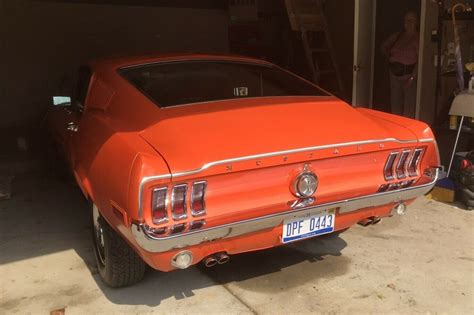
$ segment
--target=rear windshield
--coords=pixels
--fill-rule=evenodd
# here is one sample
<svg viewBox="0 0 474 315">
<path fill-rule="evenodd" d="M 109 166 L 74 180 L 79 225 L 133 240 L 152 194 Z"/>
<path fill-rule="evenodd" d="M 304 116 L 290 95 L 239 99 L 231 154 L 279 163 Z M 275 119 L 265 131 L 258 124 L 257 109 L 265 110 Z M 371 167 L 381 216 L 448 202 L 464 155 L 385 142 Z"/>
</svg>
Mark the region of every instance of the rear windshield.
<svg viewBox="0 0 474 315">
<path fill-rule="evenodd" d="M 166 107 L 184 104 L 244 98 L 279 96 L 327 96 L 325 92 L 313 85 L 287 72 L 274 67 L 256 64 L 232 62 L 212 61 L 188 61 L 182 62 L 159 63 L 120 69 L 121 75 L 159 106 Z"/>
</svg>

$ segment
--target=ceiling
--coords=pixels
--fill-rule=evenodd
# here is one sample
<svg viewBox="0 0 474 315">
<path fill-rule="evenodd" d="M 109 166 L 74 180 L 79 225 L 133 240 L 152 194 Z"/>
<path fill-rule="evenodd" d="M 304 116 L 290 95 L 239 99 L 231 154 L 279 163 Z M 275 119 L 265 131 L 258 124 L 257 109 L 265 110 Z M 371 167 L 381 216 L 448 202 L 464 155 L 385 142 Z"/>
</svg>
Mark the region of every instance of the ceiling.
<svg viewBox="0 0 474 315">
<path fill-rule="evenodd" d="M 85 3 L 89 4 L 106 5 L 114 5 L 137 6 L 146 6 L 169 7 L 187 8 L 206 9 L 219 9 L 226 10 L 228 7 L 228 1 L 224 0 L 201 0 L 197 1 L 187 0 L 45 0 L 33 0 L 43 2 L 74 3 L 81 4 Z"/>
</svg>

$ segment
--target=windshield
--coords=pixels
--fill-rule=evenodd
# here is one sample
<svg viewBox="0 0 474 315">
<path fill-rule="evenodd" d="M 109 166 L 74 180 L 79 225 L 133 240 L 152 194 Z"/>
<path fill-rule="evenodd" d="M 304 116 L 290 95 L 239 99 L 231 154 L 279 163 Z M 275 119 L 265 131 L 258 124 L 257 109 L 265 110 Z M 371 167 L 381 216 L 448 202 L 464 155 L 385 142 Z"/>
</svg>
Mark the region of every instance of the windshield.
<svg viewBox="0 0 474 315">
<path fill-rule="evenodd" d="M 202 102 L 233 99 L 278 96 L 324 96 L 329 95 L 322 90 L 290 73 L 271 66 L 255 64 L 223 61 L 187 61 L 181 62 L 159 63 L 120 69 L 121 75 L 159 106 L 163 107 Z"/>
</svg>

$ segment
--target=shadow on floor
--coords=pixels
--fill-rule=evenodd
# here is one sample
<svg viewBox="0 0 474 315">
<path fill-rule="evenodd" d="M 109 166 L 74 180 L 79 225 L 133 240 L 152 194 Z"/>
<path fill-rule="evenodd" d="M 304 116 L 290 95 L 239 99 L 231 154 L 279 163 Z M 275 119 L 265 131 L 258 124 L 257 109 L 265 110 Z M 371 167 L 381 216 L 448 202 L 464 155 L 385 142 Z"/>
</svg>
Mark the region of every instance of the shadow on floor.
<svg viewBox="0 0 474 315">
<path fill-rule="evenodd" d="M 76 250 L 82 257 L 86 257 L 93 253 L 89 245 L 91 232 L 89 224 L 89 206 L 76 185 L 70 180 L 60 180 L 41 172 L 31 174 L 14 176 L 12 187 L 12 196 L 10 200 L 0 202 L 0 240 L 1 246 L 0 265 L 26 259 L 50 254 L 70 249 Z M 87 262 L 89 266 L 92 262 L 89 258 Z"/>
<path fill-rule="evenodd" d="M 55 179 L 49 176 L 36 174 L 15 178 L 12 199 L 0 203 L 0 228 L 2 232 L 0 236 L 0 264 L 4 264 L 67 250 L 72 249 L 82 258 L 105 297 L 113 303 L 123 305 L 144 305 L 155 306 L 160 304 L 162 300 L 172 297 L 179 300 L 195 295 L 196 290 L 220 284 L 224 285 L 232 283 L 248 290 L 260 292 L 277 292 L 309 282 L 315 283 L 324 277 L 332 277 L 343 274 L 347 271 L 350 260 L 341 255 L 341 250 L 346 246 L 346 242 L 338 236 L 319 238 L 267 250 L 233 256 L 228 264 L 209 269 L 200 265 L 181 271 L 166 273 L 150 270 L 143 281 L 131 287 L 119 289 L 112 289 L 104 285 L 97 273 L 94 255 L 91 244 L 91 231 L 89 223 L 90 209 L 78 188 L 72 181 Z"/>
<path fill-rule="evenodd" d="M 347 244 L 341 237 L 336 237 L 320 240 L 310 240 L 289 246 L 283 246 L 278 248 L 232 256 L 230 261 L 225 265 L 208 268 L 198 265 L 186 270 L 164 273 L 150 270 L 143 281 L 131 287 L 119 289 L 112 289 L 104 285 L 96 274 L 94 278 L 105 295 L 112 303 L 124 305 L 141 305 L 156 306 L 160 304 L 162 300 L 172 297 L 178 300 L 193 296 L 197 290 L 218 284 L 225 285 L 232 283 L 249 291 L 274 293 L 307 283 L 317 284 L 323 278 L 341 275 L 347 272 L 350 260 L 339 253 Z"/>
</svg>

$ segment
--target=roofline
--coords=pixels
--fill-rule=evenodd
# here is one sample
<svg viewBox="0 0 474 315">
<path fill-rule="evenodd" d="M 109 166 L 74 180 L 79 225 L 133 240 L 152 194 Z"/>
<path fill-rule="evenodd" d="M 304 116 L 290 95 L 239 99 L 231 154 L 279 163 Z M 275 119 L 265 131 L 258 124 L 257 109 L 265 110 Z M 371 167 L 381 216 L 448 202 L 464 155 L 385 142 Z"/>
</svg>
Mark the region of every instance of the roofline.
<svg viewBox="0 0 474 315">
<path fill-rule="evenodd" d="M 216 54 L 194 53 L 169 53 L 167 54 L 154 54 L 134 56 L 116 57 L 103 58 L 94 60 L 88 64 L 93 68 L 109 68 L 117 69 L 138 66 L 163 62 L 183 61 L 200 60 L 225 61 L 231 61 L 253 63 L 274 66 L 270 62 L 250 57 L 228 54 Z"/>
</svg>

